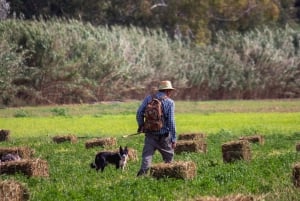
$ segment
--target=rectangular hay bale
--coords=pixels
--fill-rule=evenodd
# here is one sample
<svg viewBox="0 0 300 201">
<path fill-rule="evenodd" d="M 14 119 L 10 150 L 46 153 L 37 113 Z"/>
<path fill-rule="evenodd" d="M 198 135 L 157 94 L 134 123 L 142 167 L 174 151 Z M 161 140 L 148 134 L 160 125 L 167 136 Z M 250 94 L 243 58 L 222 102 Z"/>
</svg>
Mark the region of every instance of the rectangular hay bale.
<svg viewBox="0 0 300 201">
<path fill-rule="evenodd" d="M 194 201 L 253 201 L 257 200 L 254 196 L 248 195 L 237 194 L 235 195 L 229 195 L 224 197 L 220 197 L 220 198 L 214 196 L 210 197 L 211 196 L 206 196 L 194 199 L 196 200 Z"/>
<path fill-rule="evenodd" d="M 20 172 L 30 177 L 48 177 L 49 175 L 49 171 L 48 162 L 44 160 L 38 159 L 24 159 L 26 160 L 12 161 L 11 161 L 0 163 L 0 174 L 14 174 Z"/>
<path fill-rule="evenodd" d="M 2 129 L 0 131 L 0 141 L 8 141 L 10 138 L 10 130 L 6 130 Z"/>
<path fill-rule="evenodd" d="M 159 179 L 160 178 L 167 178 L 186 179 L 193 179 L 196 175 L 196 164 L 192 161 L 176 161 L 178 162 L 166 163 L 160 163 L 152 165 L 150 169 L 150 175 L 155 178 Z"/>
<path fill-rule="evenodd" d="M 77 141 L 77 136 L 73 135 L 69 134 L 71 135 L 56 136 L 53 137 L 53 141 L 57 143 L 62 143 L 68 141 L 72 143 L 76 143 Z"/>
<path fill-rule="evenodd" d="M 3 201 L 25 201 L 29 200 L 29 193 L 27 188 L 19 182 L 11 180 L 0 181 L 0 200 Z"/>
<path fill-rule="evenodd" d="M 203 138 L 202 140 L 195 141 L 189 140 L 178 140 L 176 144 L 175 150 L 174 150 L 176 154 L 179 154 L 183 152 L 189 152 L 206 153 L 207 151 L 207 143 L 206 143 Z"/>
<path fill-rule="evenodd" d="M 296 144 L 296 151 L 299 152 L 300 152 L 300 142 Z"/>
<path fill-rule="evenodd" d="M 92 148 L 96 146 L 103 146 L 101 147 L 110 146 L 115 146 L 117 141 L 116 142 L 116 138 L 112 137 L 107 137 L 109 138 L 96 138 L 86 141 L 85 146 L 88 150 L 88 148 Z"/>
<path fill-rule="evenodd" d="M 183 133 L 178 135 L 178 140 L 201 140 L 207 136 L 203 133 Z"/>
<path fill-rule="evenodd" d="M 10 154 L 15 154 L 19 155 L 21 159 L 29 159 L 33 157 L 35 151 L 32 149 L 28 147 L 0 147 L 0 159 L 3 155 Z"/>
<path fill-rule="evenodd" d="M 252 136 L 246 136 L 238 138 L 241 140 L 246 140 L 250 142 L 251 143 L 257 143 L 263 145 L 265 140 L 264 141 L 264 136 L 260 135 L 256 135 Z"/>
<path fill-rule="evenodd" d="M 233 162 L 237 160 L 244 160 L 248 161 L 251 160 L 251 156 L 250 143 L 246 140 L 238 140 L 240 141 L 235 141 L 224 143 L 222 146 L 222 151 L 223 161 L 226 162 Z"/>
<path fill-rule="evenodd" d="M 292 173 L 293 175 L 293 182 L 295 187 L 300 187 L 300 163 L 296 163 L 293 167 Z"/>
</svg>

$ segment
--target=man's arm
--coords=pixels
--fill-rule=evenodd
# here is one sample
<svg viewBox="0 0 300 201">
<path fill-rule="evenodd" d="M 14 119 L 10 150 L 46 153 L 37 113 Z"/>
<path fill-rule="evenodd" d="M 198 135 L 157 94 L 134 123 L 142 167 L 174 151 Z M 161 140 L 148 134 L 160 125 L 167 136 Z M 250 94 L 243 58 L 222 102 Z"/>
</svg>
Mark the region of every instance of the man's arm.
<svg viewBox="0 0 300 201">
<path fill-rule="evenodd" d="M 149 96 L 145 98 L 142 103 L 139 107 L 136 113 L 136 120 L 138 125 L 138 129 L 137 132 L 143 132 L 144 118 L 145 109 L 149 101 L 150 100 L 148 100 L 150 96 Z"/>
<path fill-rule="evenodd" d="M 175 143 L 176 141 L 176 131 L 175 114 L 175 105 L 174 101 L 171 101 L 170 104 L 170 108 L 168 115 L 169 119 L 168 117 L 168 127 L 171 135 L 171 139 L 172 143 Z"/>
</svg>

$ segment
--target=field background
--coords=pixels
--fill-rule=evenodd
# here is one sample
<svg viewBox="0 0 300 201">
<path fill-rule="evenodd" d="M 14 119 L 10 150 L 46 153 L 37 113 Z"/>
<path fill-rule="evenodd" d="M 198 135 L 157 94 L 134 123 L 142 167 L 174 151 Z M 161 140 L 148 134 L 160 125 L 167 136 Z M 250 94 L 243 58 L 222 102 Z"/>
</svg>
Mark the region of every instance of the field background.
<svg viewBox="0 0 300 201">
<path fill-rule="evenodd" d="M 300 196 L 299 190 L 294 187 L 291 179 L 292 165 L 300 160 L 299 154 L 295 150 L 295 144 L 300 141 L 300 100 L 295 98 L 290 100 L 235 101 L 176 101 L 176 118 L 178 134 L 192 132 L 203 132 L 207 134 L 208 153 L 204 154 L 194 153 L 186 153 L 175 156 L 175 160 L 193 160 L 197 165 L 197 177 L 192 180 L 185 180 L 165 179 L 157 180 L 150 177 L 135 178 L 141 162 L 129 162 L 128 169 L 124 172 L 116 171 L 113 166 L 108 166 L 104 173 L 98 173 L 88 167 L 96 153 L 104 148 L 85 149 L 84 143 L 88 138 L 110 136 L 116 137 L 119 145 L 132 147 L 138 151 L 140 157 L 143 144 L 143 136 L 137 136 L 129 138 L 121 138 L 126 134 L 135 133 L 137 128 L 135 120 L 135 112 L 140 102 L 136 101 L 124 102 L 104 102 L 95 104 L 69 105 L 34 107 L 0 108 L 0 128 L 11 130 L 11 140 L 7 142 L 1 142 L 0 146 L 29 146 L 35 150 L 35 157 L 39 157 L 48 161 L 50 168 L 50 175 L 49 179 L 39 178 L 28 178 L 21 174 L 13 175 L 1 175 L 0 179 L 14 179 L 22 182 L 29 188 L 31 200 L 192 200 L 203 195 L 216 196 L 223 196 L 231 194 L 250 194 L 266 200 L 298 200 Z M 224 164 L 222 160 L 221 145 L 225 142 L 237 139 L 241 136 L 253 135 L 254 134 L 261 134 L 265 136 L 266 143 L 262 146 L 255 144 L 251 145 L 252 157 L 251 162 L 239 162 L 231 164 Z M 51 141 L 54 135 L 74 134 L 81 137 L 76 144 L 63 143 L 58 145 Z M 161 156 L 156 152 L 153 163 L 161 162 Z"/>
</svg>

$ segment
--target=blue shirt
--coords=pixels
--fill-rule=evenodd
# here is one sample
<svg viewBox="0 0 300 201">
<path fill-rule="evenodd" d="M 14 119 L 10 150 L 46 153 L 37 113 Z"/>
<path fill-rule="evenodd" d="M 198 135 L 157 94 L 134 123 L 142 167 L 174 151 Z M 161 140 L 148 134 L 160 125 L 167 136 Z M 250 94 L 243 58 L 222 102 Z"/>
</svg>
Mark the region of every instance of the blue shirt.
<svg viewBox="0 0 300 201">
<path fill-rule="evenodd" d="M 164 122 L 163 128 L 159 131 L 152 134 L 161 134 L 170 133 L 172 142 L 176 142 L 176 132 L 175 113 L 175 104 L 173 100 L 167 97 L 168 98 L 162 98 L 167 96 L 164 92 L 158 92 L 154 95 L 158 98 L 163 100 L 162 101 Z M 145 109 L 148 103 L 152 100 L 152 96 L 148 95 L 143 101 L 139 108 L 138 109 L 136 115 L 136 119 L 139 127 L 141 127 L 144 123 L 144 117 Z"/>
</svg>

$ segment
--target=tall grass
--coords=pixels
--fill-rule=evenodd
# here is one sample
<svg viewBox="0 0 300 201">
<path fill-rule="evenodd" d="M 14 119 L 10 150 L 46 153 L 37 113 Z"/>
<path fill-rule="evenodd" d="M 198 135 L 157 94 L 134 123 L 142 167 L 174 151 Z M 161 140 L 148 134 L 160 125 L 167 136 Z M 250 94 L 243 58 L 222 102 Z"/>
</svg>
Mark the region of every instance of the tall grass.
<svg viewBox="0 0 300 201">
<path fill-rule="evenodd" d="M 299 97 L 299 48 L 300 38 L 296 29 L 289 27 L 274 29 L 266 27 L 242 34 L 236 33 L 218 33 L 214 44 L 203 47 L 196 46 L 176 40 L 171 40 L 162 30 L 147 30 L 134 27 L 125 28 L 116 26 L 110 27 L 97 27 L 74 20 L 62 20 L 54 19 L 47 21 L 40 20 L 26 21 L 13 19 L 0 21 L 1 45 L 1 63 L 0 70 L 1 102 L 8 105 L 93 102 L 101 100 L 117 100 L 129 98 L 142 98 L 147 91 L 147 87 L 157 83 L 160 79 L 170 79 L 179 90 L 176 96 L 181 99 L 257 98 L 268 98 Z"/>
</svg>

